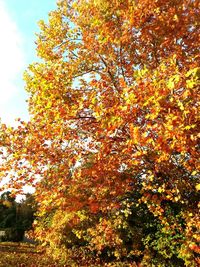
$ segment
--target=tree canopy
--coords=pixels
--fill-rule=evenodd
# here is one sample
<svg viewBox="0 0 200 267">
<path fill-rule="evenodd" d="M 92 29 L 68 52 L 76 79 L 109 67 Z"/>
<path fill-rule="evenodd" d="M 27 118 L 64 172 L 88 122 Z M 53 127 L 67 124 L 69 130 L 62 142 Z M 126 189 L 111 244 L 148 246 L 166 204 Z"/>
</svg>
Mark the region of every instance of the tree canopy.
<svg viewBox="0 0 200 267">
<path fill-rule="evenodd" d="M 36 237 L 47 246 L 58 258 L 62 253 L 64 262 L 67 258 L 76 261 L 77 252 L 82 259 L 88 255 L 105 256 L 112 261 L 125 259 L 141 261 L 144 266 L 196 266 L 198 262 L 199 221 L 198 206 L 199 174 L 199 83 L 200 76 L 199 61 L 199 0 L 174 0 L 170 1 L 130 0 L 58 0 L 57 10 L 50 12 L 48 23 L 39 21 L 41 31 L 37 36 L 37 52 L 40 60 L 30 65 L 24 76 L 29 97 L 28 101 L 31 118 L 28 123 L 20 121 L 18 128 L 12 128 L 2 125 L 0 142 L 2 149 L 1 177 L 10 176 L 9 185 L 16 190 L 21 190 L 25 184 L 35 185 L 36 191 L 35 195 L 38 203 L 37 219 L 34 224 Z"/>
</svg>

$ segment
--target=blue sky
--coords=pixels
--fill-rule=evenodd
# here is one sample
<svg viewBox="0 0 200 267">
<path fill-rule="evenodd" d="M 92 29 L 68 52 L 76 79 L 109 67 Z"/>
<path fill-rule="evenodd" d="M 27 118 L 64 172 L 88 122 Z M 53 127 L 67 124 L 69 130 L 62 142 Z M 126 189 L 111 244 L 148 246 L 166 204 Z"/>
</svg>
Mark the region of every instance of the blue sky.
<svg viewBox="0 0 200 267">
<path fill-rule="evenodd" d="M 28 121 L 28 116 L 27 105 L 25 101 L 28 97 L 24 89 L 23 74 L 24 71 L 30 63 L 37 60 L 34 41 L 36 40 L 35 33 L 40 31 L 37 22 L 41 19 L 47 20 L 48 16 L 48 12 L 56 8 L 56 0 L 0 0 L 0 34 L 1 38 L 0 47 L 0 117 L 3 123 L 14 125 L 15 123 L 15 118 L 21 118 Z"/>
</svg>

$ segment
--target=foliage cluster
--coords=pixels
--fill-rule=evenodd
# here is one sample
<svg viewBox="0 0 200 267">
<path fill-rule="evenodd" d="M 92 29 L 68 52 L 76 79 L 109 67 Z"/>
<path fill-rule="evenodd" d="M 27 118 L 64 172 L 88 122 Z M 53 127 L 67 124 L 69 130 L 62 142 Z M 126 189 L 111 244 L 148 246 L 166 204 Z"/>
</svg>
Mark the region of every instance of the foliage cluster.
<svg viewBox="0 0 200 267">
<path fill-rule="evenodd" d="M 89 262 L 87 266 L 92 266 L 93 260 L 100 261 L 104 258 L 108 263 L 117 265 L 119 261 L 141 262 L 142 266 L 185 266 L 196 267 L 199 262 L 199 212 L 198 192 L 199 188 L 199 81 L 200 77 L 199 60 L 199 0 L 193 0 L 134 0 L 59 0 L 57 10 L 50 12 L 48 24 L 40 20 L 41 31 L 38 35 L 37 44 L 37 52 L 41 60 L 30 65 L 25 75 L 26 89 L 30 95 L 28 102 L 31 119 L 29 123 L 21 122 L 17 129 L 1 125 L 0 143 L 2 148 L 2 156 L 1 177 L 9 176 L 12 187 L 19 191 L 25 184 L 33 184 L 36 188 L 35 196 L 38 203 L 38 219 L 34 221 L 35 235 L 54 257 L 73 264 L 80 260 Z"/>
</svg>

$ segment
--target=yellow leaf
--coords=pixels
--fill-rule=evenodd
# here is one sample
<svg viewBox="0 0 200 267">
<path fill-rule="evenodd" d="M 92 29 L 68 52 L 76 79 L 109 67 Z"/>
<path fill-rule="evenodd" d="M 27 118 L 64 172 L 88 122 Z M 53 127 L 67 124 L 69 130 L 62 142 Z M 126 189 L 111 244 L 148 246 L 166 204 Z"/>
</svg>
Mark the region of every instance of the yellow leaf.
<svg viewBox="0 0 200 267">
<path fill-rule="evenodd" d="M 178 21 L 178 16 L 175 14 L 173 18 L 174 21 Z"/>
<path fill-rule="evenodd" d="M 196 175 L 197 173 L 197 171 L 194 171 L 190 174 L 192 175 Z"/>
<path fill-rule="evenodd" d="M 197 68 L 192 69 L 187 72 L 185 76 L 188 77 L 192 75 L 195 76 L 195 75 L 199 76 L 200 68 L 196 67 Z"/>
<path fill-rule="evenodd" d="M 180 110 L 184 110 L 184 105 L 183 107 L 182 101 L 181 103 L 178 99 L 177 103 L 180 109 Z"/>
<path fill-rule="evenodd" d="M 174 81 L 171 79 L 170 79 L 167 85 L 169 89 L 173 89 L 175 85 Z"/>
<path fill-rule="evenodd" d="M 177 202 L 179 199 L 179 197 L 175 197 L 174 200 Z"/>
<path fill-rule="evenodd" d="M 186 83 L 186 87 L 189 88 L 193 88 L 196 84 L 197 83 L 192 80 L 187 80 Z"/>
<path fill-rule="evenodd" d="M 196 186 L 196 190 L 199 191 L 200 191 L 200 184 L 197 184 Z"/>
<path fill-rule="evenodd" d="M 163 191 L 163 190 L 160 186 L 158 189 L 159 194 L 160 193 L 164 192 Z"/>
</svg>

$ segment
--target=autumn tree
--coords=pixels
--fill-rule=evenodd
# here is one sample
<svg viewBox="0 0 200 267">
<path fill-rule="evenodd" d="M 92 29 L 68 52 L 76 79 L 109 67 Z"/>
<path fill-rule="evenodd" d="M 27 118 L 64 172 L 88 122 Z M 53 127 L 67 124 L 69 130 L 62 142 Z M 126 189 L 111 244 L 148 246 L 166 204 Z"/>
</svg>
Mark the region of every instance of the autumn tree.
<svg viewBox="0 0 200 267">
<path fill-rule="evenodd" d="M 91 255 L 100 256 L 106 254 L 108 259 L 126 259 L 142 261 L 143 266 L 198 266 L 198 226 L 199 155 L 199 93 L 199 1 L 195 0 L 152 1 L 148 0 L 117 0 L 88 0 L 59 0 L 57 6 L 57 10 L 50 12 L 48 24 L 40 20 L 41 31 L 37 37 L 37 51 L 40 61 L 31 64 L 25 74 L 26 88 L 30 95 L 29 100 L 30 122 L 21 124 L 16 130 L 2 124 L 1 131 L 2 159 L 1 177 L 9 176 L 12 187 L 19 191 L 25 184 L 33 184 L 36 188 L 35 198 L 39 204 L 35 229 L 35 236 L 48 246 L 55 256 L 63 255 L 63 263 L 67 257 L 75 260 Z"/>
</svg>

